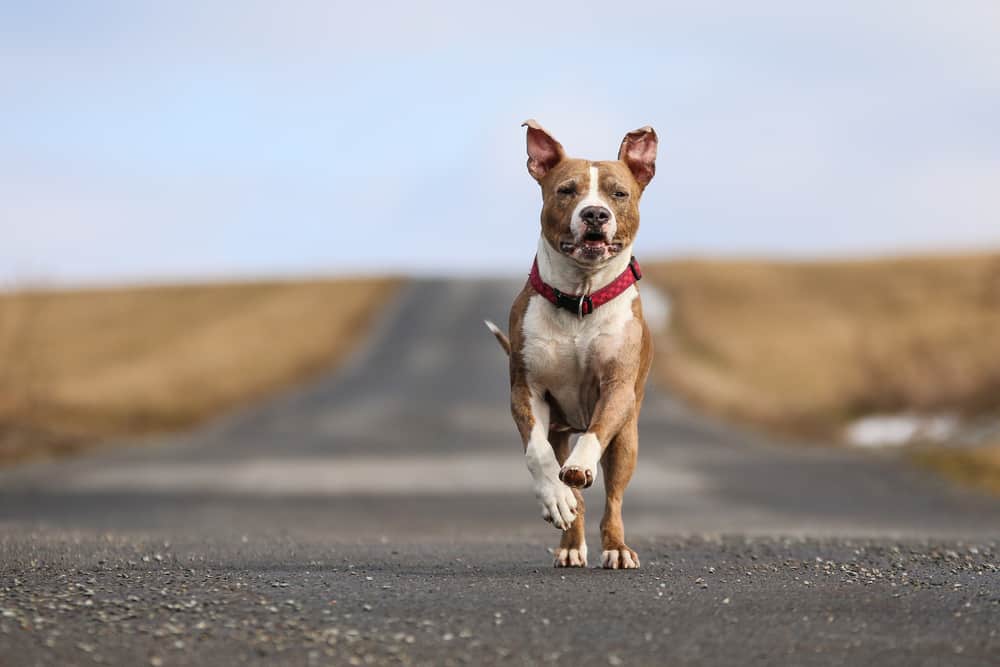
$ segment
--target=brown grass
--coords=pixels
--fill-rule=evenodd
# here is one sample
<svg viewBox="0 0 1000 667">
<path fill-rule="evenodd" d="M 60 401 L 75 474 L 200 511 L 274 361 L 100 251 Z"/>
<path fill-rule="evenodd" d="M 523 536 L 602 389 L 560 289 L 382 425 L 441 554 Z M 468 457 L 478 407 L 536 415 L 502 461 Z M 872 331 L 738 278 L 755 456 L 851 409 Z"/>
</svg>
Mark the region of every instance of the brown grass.
<svg viewBox="0 0 1000 667">
<path fill-rule="evenodd" d="M 935 470 L 956 481 L 974 486 L 1000 495 L 1000 444 L 972 449 L 938 448 L 918 451 L 912 456 L 919 465 Z"/>
<path fill-rule="evenodd" d="M 343 280 L 66 291 L 41 291 L 0 294 L 0 462 L 71 451 L 110 437 L 144 434 L 185 427 L 336 365 L 360 338 L 368 321 L 393 292 L 395 281 L 381 280 Z"/>
<path fill-rule="evenodd" d="M 945 411 L 972 414 L 1000 412 L 1000 254 L 972 255 L 836 262 L 676 261 L 645 267 L 649 277 L 672 296 L 672 325 L 660 342 L 655 373 L 679 394 L 708 411 L 789 434 L 825 437 L 837 436 L 848 419 L 867 413 L 904 410 Z"/>
</svg>

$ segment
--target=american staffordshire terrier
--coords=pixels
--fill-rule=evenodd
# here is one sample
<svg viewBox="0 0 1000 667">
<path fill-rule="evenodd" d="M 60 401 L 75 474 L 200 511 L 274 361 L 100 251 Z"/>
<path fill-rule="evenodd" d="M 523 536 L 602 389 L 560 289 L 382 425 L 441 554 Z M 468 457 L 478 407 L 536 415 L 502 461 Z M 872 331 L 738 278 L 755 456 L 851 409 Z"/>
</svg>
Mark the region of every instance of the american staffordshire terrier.
<svg viewBox="0 0 1000 667">
<path fill-rule="evenodd" d="M 523 123 L 527 128 L 527 169 L 542 189 L 541 234 L 529 279 L 511 307 L 508 338 L 491 322 L 485 322 L 510 357 L 511 411 L 525 448 L 525 458 L 544 519 L 563 532 L 554 560 L 555 567 L 585 567 L 588 562 L 584 525 L 584 502 L 580 490 L 593 484 L 599 461 L 604 475 L 606 502 L 601 525 L 603 568 L 639 568 L 638 554 L 625 544 L 622 517 L 623 494 L 636 466 L 638 447 L 637 422 L 652 357 L 652 340 L 643 317 L 637 285 L 641 272 L 631 250 L 639 225 L 639 199 L 654 175 L 658 138 L 652 127 L 645 127 L 626 134 L 615 161 L 592 161 L 567 157 L 562 146 L 533 119 Z M 580 434 L 571 448 L 571 435 Z"/>
</svg>

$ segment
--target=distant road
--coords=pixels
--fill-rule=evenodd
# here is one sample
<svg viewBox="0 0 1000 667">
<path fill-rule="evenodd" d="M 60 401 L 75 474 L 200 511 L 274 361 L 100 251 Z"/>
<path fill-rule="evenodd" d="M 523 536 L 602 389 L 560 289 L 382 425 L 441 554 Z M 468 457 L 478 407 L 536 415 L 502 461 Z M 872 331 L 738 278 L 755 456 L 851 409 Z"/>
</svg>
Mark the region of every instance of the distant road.
<svg viewBox="0 0 1000 667">
<path fill-rule="evenodd" d="M 1000 500 L 954 488 L 888 455 L 779 445 L 693 414 L 662 393 L 650 391 L 642 417 L 639 469 L 625 499 L 626 530 L 644 565 L 637 573 L 553 570 L 548 552 L 558 534 L 539 517 L 507 405 L 506 359 L 480 321 L 486 317 L 503 323 L 517 283 L 419 280 L 403 290 L 360 355 L 336 374 L 191 433 L 64 462 L 23 466 L 0 472 L 0 664 L 292 664 L 796 664 L 996 665 L 1000 650 Z M 591 554 L 599 548 L 600 483 L 588 492 Z"/>
</svg>

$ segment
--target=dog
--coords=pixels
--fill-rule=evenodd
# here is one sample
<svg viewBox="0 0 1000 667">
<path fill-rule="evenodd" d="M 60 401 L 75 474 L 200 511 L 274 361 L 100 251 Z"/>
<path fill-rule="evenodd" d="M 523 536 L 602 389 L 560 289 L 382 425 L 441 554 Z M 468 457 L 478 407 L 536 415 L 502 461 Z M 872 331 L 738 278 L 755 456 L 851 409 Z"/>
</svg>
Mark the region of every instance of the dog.
<svg viewBox="0 0 1000 667">
<path fill-rule="evenodd" d="M 567 157 L 561 144 L 532 119 L 522 125 L 527 128 L 527 170 L 542 188 L 541 233 L 529 280 L 511 306 L 508 337 L 492 322 L 485 323 L 509 356 L 512 416 L 524 444 L 526 462 L 544 519 L 563 532 L 554 560 L 555 567 L 585 567 L 588 563 L 582 490 L 592 484 L 601 463 L 607 500 L 601 524 L 602 567 L 613 569 L 639 568 L 639 555 L 625 543 L 622 515 L 623 496 L 636 465 L 638 449 L 638 419 L 653 353 L 651 336 L 644 319 L 637 284 L 642 272 L 631 251 L 639 226 L 639 200 L 654 175 L 658 138 L 651 126 L 627 133 L 615 161 L 594 161 Z M 579 433 L 572 449 L 570 438 Z"/>
</svg>

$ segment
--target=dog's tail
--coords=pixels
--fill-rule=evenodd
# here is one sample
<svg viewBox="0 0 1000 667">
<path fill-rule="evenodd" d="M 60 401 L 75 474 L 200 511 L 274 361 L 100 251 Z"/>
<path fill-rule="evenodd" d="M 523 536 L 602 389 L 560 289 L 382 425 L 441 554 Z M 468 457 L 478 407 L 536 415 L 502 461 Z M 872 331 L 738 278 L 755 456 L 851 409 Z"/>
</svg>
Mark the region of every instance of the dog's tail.
<svg viewBox="0 0 1000 667">
<path fill-rule="evenodd" d="M 484 323 L 489 330 L 493 333 L 497 340 L 508 356 L 510 355 L 511 347 L 509 339 L 494 323 L 488 320 L 484 320 Z"/>
</svg>

